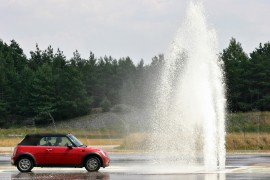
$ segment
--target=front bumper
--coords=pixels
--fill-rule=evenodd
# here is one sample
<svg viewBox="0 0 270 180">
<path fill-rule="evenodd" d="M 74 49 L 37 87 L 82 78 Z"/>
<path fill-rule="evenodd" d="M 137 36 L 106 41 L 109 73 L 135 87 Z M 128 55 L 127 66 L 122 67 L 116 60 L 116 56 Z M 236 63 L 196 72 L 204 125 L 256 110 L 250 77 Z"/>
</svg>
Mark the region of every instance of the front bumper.
<svg viewBox="0 0 270 180">
<path fill-rule="evenodd" d="M 103 168 L 108 167 L 110 163 L 110 159 L 111 158 L 107 157 L 105 158 L 104 159 Z"/>
<path fill-rule="evenodd" d="M 13 158 L 11 158 L 11 165 L 14 166 L 15 166 L 15 160 L 14 162 Z"/>
</svg>

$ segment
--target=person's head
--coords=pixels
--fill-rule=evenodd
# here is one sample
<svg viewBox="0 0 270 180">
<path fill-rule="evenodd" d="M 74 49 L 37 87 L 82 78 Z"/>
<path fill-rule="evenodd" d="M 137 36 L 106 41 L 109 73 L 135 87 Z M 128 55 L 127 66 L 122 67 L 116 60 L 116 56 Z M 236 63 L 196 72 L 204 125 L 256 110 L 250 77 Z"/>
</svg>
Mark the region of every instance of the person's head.
<svg viewBox="0 0 270 180">
<path fill-rule="evenodd" d="M 56 139 L 56 143 L 61 143 L 62 142 L 62 138 L 61 137 L 57 137 Z"/>
</svg>

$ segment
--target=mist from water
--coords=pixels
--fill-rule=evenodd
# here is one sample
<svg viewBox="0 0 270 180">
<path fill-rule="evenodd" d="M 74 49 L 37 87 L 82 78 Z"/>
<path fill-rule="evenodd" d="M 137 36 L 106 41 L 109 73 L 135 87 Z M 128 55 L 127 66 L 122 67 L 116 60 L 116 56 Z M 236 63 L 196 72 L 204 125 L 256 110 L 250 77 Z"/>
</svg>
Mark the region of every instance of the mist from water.
<svg viewBox="0 0 270 180">
<path fill-rule="evenodd" d="M 152 130 L 151 141 L 149 147 L 155 155 L 157 162 L 165 162 L 174 163 L 182 165 L 190 165 L 201 166 L 208 170 L 223 169 L 225 166 L 225 107 L 226 103 L 223 76 L 223 72 L 221 66 L 222 62 L 218 57 L 218 51 L 216 31 L 207 24 L 202 4 L 191 2 L 188 7 L 186 17 L 182 25 L 178 31 L 175 39 L 165 57 L 164 66 L 162 70 L 160 82 L 155 93 L 155 101 L 151 109 L 152 115 L 150 126 Z"/>
</svg>

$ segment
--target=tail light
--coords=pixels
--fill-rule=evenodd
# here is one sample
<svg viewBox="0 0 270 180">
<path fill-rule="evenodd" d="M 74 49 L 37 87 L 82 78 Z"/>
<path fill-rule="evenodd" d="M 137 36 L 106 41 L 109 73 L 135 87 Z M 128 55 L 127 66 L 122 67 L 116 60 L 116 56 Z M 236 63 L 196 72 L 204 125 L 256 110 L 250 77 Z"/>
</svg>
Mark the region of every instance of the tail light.
<svg viewBox="0 0 270 180">
<path fill-rule="evenodd" d="M 13 155 L 14 157 L 17 151 L 17 146 L 16 146 L 13 151 Z"/>
</svg>

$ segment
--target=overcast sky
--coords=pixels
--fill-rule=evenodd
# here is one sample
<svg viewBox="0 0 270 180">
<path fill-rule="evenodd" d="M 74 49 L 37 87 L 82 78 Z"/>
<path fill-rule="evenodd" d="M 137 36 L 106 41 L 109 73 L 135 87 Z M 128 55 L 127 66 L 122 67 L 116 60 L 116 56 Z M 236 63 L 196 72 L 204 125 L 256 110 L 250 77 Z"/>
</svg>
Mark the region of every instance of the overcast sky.
<svg viewBox="0 0 270 180">
<path fill-rule="evenodd" d="M 98 57 L 106 55 L 110 55 L 115 58 L 130 56 L 136 64 L 142 58 L 148 64 L 152 57 L 161 53 L 165 53 L 173 39 L 184 18 L 188 0 L 0 0 L 0 39 L 9 44 L 10 40 L 15 39 L 29 58 L 31 50 L 35 50 L 35 46 L 36 42 L 43 51 L 51 44 L 54 49 L 60 48 L 68 58 L 72 57 L 73 52 L 77 49 L 83 58 L 88 58 L 90 50 Z M 208 23 L 212 27 L 216 29 L 219 42 L 219 47 L 220 51 L 228 46 L 229 40 L 233 37 L 242 44 L 242 46 L 247 53 L 252 52 L 258 46 L 260 42 L 265 43 L 270 40 L 270 0 L 204 0 L 204 5 Z"/>
</svg>

